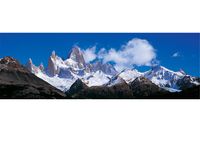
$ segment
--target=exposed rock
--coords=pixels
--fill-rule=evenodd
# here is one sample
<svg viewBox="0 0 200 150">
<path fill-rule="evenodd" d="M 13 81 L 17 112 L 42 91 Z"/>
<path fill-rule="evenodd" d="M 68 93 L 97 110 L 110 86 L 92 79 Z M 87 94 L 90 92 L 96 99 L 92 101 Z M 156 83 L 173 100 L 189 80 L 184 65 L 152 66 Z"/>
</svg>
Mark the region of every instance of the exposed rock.
<svg viewBox="0 0 200 150">
<path fill-rule="evenodd" d="M 41 79 L 37 77 L 33 74 L 27 69 L 21 65 L 18 61 L 13 58 L 9 57 L 6 57 L 0 60 L 0 98 L 65 98 L 66 96 L 64 93 L 49 84 Z"/>
</svg>

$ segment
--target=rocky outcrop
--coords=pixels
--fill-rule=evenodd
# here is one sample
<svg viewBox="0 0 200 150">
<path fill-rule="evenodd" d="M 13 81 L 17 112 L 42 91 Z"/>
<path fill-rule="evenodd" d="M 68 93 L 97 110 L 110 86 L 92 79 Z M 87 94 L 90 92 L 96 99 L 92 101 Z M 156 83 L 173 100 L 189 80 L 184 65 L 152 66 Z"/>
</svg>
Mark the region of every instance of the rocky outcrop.
<svg viewBox="0 0 200 150">
<path fill-rule="evenodd" d="M 134 96 L 138 98 L 142 98 L 151 97 L 158 95 L 168 92 L 163 89 L 159 88 L 156 84 L 152 83 L 149 79 L 147 79 L 144 77 L 139 77 L 134 80 L 134 81 L 130 83 L 130 87 Z"/>
</svg>

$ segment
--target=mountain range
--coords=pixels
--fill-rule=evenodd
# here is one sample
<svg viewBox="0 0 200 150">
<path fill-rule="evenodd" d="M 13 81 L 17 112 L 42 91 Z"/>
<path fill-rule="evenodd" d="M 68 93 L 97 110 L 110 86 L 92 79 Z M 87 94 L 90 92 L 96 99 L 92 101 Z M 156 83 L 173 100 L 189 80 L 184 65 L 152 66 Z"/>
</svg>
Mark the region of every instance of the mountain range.
<svg viewBox="0 0 200 150">
<path fill-rule="evenodd" d="M 160 65 L 154 66 L 148 71 L 144 72 L 140 72 L 134 68 L 130 69 L 125 69 L 121 71 L 117 71 L 113 65 L 109 63 L 103 63 L 100 59 L 91 63 L 87 63 L 84 58 L 84 52 L 79 47 L 74 46 L 68 56 L 65 60 L 60 57 L 53 51 L 49 58 L 47 68 L 42 63 L 38 66 L 34 65 L 33 61 L 29 59 L 26 65 L 22 65 L 15 59 L 11 57 L 7 57 L 0 59 L 0 90 L 1 98 L 7 98 L 5 94 L 9 95 L 9 91 L 15 91 L 11 95 L 15 98 L 21 97 L 24 98 L 199 98 L 199 92 L 200 78 L 186 74 L 183 70 L 173 71 Z"/>
<path fill-rule="evenodd" d="M 37 67 L 33 64 L 32 60 L 30 59 L 26 66 L 30 71 L 40 78 L 46 81 L 52 85 L 63 91 L 67 91 L 76 80 L 79 79 L 89 87 L 96 86 L 101 86 L 105 85 L 110 86 L 124 81 L 128 84 L 135 80 L 136 78 L 140 77 L 144 77 L 161 88 L 163 88 L 171 92 L 180 91 L 186 87 L 192 87 L 200 84 L 198 77 L 193 77 L 187 74 L 182 70 L 176 72 L 159 65 L 155 66 L 150 70 L 145 72 L 140 72 L 135 69 L 125 69 L 119 73 L 114 67 L 114 66 L 108 63 L 104 63 L 99 60 L 92 63 L 86 63 L 84 59 L 84 55 L 82 51 L 81 51 L 79 47 L 73 47 L 67 59 L 65 60 L 55 54 L 54 50 L 48 60 L 48 65 L 46 69 L 42 64 Z"/>
</svg>

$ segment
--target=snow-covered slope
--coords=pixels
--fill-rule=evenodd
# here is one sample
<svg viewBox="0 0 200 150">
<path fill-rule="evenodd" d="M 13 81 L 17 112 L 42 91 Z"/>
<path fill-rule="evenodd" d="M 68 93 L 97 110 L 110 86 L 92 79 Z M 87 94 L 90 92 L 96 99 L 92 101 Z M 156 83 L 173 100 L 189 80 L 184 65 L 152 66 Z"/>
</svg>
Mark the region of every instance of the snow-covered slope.
<svg viewBox="0 0 200 150">
<path fill-rule="evenodd" d="M 135 69 L 126 69 L 122 71 L 118 76 L 119 76 L 127 82 L 125 83 L 129 83 L 136 79 L 136 78 L 141 76 L 144 74 L 140 72 Z"/>
<path fill-rule="evenodd" d="M 37 74 L 39 72 L 43 72 L 44 70 L 43 65 L 42 67 L 42 63 L 39 67 L 36 67 L 33 63 L 31 58 L 30 58 L 27 63 L 26 66 L 27 69 L 34 74 Z"/>
<path fill-rule="evenodd" d="M 86 85 L 90 87 L 93 86 L 101 86 L 109 82 L 111 77 L 111 76 L 104 73 L 100 70 L 97 71 L 89 75 L 84 76 L 82 79 L 82 80 Z"/>
<path fill-rule="evenodd" d="M 35 74 L 36 76 L 42 79 L 55 87 L 63 91 L 67 91 L 76 80 L 76 79 L 61 78 L 56 75 L 56 76 L 51 77 L 45 74 L 46 73 L 39 72 Z"/>
<path fill-rule="evenodd" d="M 41 65 L 38 67 L 36 67 L 33 63 L 31 59 L 30 58 L 26 66 L 29 71 L 30 71 L 38 77 L 42 79 L 55 87 L 63 91 L 67 91 L 75 81 L 77 79 L 73 78 L 63 78 L 58 76 L 58 74 L 56 74 L 53 76 L 48 75 L 44 70 L 42 65 Z"/>
<path fill-rule="evenodd" d="M 162 66 L 157 66 L 153 68 L 151 68 L 153 69 L 149 71 L 144 74 L 145 77 L 150 80 L 155 84 L 159 86 L 160 87 L 162 87 L 171 90 L 175 89 L 179 89 L 179 87 L 177 85 L 177 81 L 181 79 L 186 75 L 182 73 L 184 72 L 175 72 L 166 68 Z"/>
<path fill-rule="evenodd" d="M 142 73 L 141 73 L 135 69 L 126 69 L 122 71 L 114 76 L 112 76 L 112 77 L 108 83 L 105 85 L 110 86 L 112 86 L 118 84 L 124 83 L 124 82 L 128 84 L 130 83 L 138 77 L 142 76 L 144 74 Z"/>
</svg>

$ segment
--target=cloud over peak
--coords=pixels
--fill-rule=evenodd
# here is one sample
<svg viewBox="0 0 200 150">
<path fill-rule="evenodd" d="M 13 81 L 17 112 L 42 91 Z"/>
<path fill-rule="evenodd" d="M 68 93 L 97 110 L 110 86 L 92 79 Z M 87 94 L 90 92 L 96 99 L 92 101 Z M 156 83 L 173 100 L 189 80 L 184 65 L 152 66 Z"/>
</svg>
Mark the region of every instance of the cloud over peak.
<svg viewBox="0 0 200 150">
<path fill-rule="evenodd" d="M 83 51 L 83 55 L 86 62 L 87 63 L 91 62 L 96 59 L 99 59 L 103 61 L 103 63 L 105 63 L 110 62 L 114 64 L 115 68 L 119 71 L 120 71 L 127 68 L 131 68 L 134 66 L 150 66 L 158 62 L 156 59 L 156 51 L 154 47 L 146 40 L 145 39 L 133 38 L 124 45 L 120 46 L 122 47 L 118 49 L 112 48 L 109 49 L 101 48 L 97 53 L 96 46 L 91 47 L 84 50 Z"/>
<path fill-rule="evenodd" d="M 83 56 L 86 62 L 87 63 L 88 63 L 96 59 L 97 56 L 96 51 L 96 46 L 92 46 L 94 47 L 88 48 L 85 50 L 83 50 Z"/>
<path fill-rule="evenodd" d="M 153 47 L 148 41 L 144 39 L 135 38 L 129 41 L 118 50 L 112 48 L 107 51 L 104 49 L 102 49 L 99 51 L 100 55 L 99 57 L 103 59 L 103 62 L 114 62 L 117 70 L 121 70 L 125 68 L 131 68 L 134 66 L 132 65 L 143 66 L 148 66 L 152 65 L 152 61 L 156 58 L 156 51 Z"/>
</svg>

